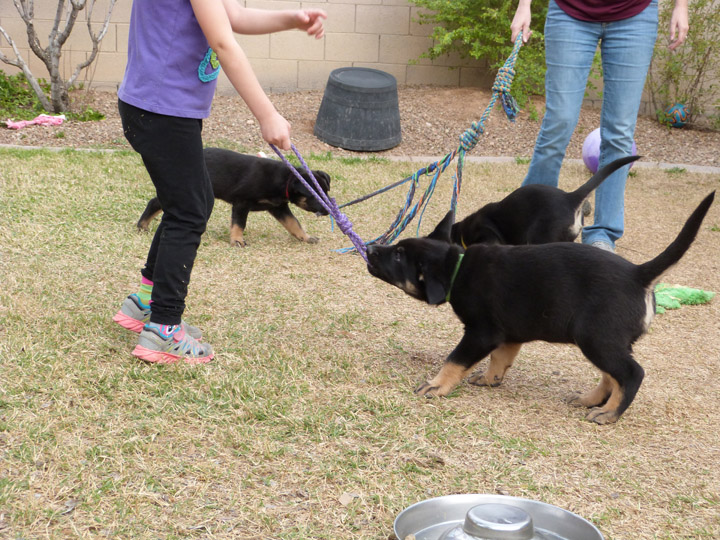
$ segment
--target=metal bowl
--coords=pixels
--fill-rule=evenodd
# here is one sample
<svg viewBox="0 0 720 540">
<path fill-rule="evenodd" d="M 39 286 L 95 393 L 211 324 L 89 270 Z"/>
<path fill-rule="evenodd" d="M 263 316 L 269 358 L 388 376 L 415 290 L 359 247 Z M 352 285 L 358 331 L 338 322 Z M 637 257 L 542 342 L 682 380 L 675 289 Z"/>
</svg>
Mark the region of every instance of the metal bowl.
<svg viewBox="0 0 720 540">
<path fill-rule="evenodd" d="M 573 540 L 604 540 L 602 535 L 595 526 L 583 518 L 567 510 L 542 502 L 509 496 L 482 494 L 460 494 L 439 497 L 419 502 L 403 510 L 396 518 L 394 524 L 394 531 L 399 540 L 403 540 L 412 535 L 417 540 L 437 540 L 449 530 L 463 524 L 470 509 L 482 504 L 498 504 L 514 506 L 524 510 L 531 517 L 537 534 L 538 529 L 547 532 L 560 539 Z"/>
</svg>

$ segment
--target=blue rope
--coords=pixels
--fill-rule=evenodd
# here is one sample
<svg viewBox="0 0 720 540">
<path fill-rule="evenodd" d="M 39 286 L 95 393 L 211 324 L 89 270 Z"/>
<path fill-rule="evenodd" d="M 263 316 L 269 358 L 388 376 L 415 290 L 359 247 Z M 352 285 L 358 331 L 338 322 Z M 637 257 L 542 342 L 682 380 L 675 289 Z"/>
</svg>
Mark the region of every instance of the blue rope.
<svg viewBox="0 0 720 540">
<path fill-rule="evenodd" d="M 417 229 L 418 235 L 423 215 L 436 187 L 439 176 L 449 165 L 457 154 L 458 158 L 450 207 L 455 210 L 458 202 L 462 179 L 462 171 L 466 153 L 475 147 L 484 131 L 483 126 L 499 96 L 508 119 L 514 122 L 518 109 L 517 104 L 510 94 L 510 88 L 515 73 L 514 66 L 518 52 L 522 44 L 522 32 L 517 37 L 511 54 L 499 71 L 492 89 L 493 94 L 489 104 L 478 122 L 473 122 L 470 129 L 466 130 L 459 138 L 461 143 L 458 148 L 441 159 L 417 171 L 409 177 L 403 180 L 367 196 L 342 206 L 358 202 L 412 180 L 405 203 L 388 230 L 377 238 L 366 243 L 353 231 L 351 222 L 340 210 L 334 198 L 328 196 L 322 189 L 311 171 L 293 144 L 291 148 L 308 174 L 314 186 L 310 185 L 280 151 L 273 144 L 269 145 L 301 182 L 318 200 L 345 235 L 349 237 L 354 247 L 342 248 L 338 252 L 358 251 L 367 264 L 367 246 L 373 244 L 388 244 L 393 242 L 405 229 L 420 210 Z M 419 176 L 433 174 L 432 179 L 419 201 L 412 205 L 419 183 Z"/>
<path fill-rule="evenodd" d="M 462 169 L 464 165 L 466 152 L 473 150 L 484 131 L 483 126 L 499 98 L 508 120 L 514 122 L 519 110 L 517 103 L 510 93 L 510 90 L 515 73 L 514 67 L 522 42 L 522 32 L 520 32 L 515 41 L 512 52 L 498 72 L 492 88 L 492 97 L 480 119 L 472 123 L 470 128 L 460 135 L 458 148 L 441 159 L 419 170 L 411 176 L 403 180 L 364 197 L 343 205 L 354 204 L 412 180 L 404 205 L 387 231 L 367 244 L 390 244 L 398 237 L 417 214 L 419 208 L 422 207 L 417 228 L 418 235 L 424 212 L 435 189 L 439 175 L 443 172 L 456 156 L 458 156 L 451 203 L 452 211 L 456 210 L 462 181 Z M 410 208 L 419 184 L 419 176 L 428 174 L 435 173 L 427 188 L 419 201 Z M 343 252 L 353 251 L 352 247 L 337 250 Z"/>
</svg>

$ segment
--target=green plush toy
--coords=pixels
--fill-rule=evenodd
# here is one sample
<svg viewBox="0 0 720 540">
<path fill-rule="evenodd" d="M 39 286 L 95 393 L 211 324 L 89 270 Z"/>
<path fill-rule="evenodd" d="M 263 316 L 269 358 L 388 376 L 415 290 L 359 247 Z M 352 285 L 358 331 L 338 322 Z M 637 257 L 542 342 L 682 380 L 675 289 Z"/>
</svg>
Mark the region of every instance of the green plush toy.
<svg viewBox="0 0 720 540">
<path fill-rule="evenodd" d="M 707 291 L 674 285 L 660 283 L 655 287 L 656 309 L 656 313 L 664 313 L 666 309 L 677 309 L 684 305 L 695 305 L 707 303 L 715 296 L 715 293 Z"/>
</svg>

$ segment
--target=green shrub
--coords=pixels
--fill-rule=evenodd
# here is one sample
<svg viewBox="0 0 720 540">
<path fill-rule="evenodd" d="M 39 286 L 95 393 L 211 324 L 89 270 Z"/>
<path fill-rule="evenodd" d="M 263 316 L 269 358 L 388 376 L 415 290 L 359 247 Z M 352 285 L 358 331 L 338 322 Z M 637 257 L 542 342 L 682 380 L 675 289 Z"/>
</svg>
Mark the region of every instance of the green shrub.
<svg viewBox="0 0 720 540">
<path fill-rule="evenodd" d="M 661 4 L 659 19 L 659 29 L 661 33 L 657 42 L 647 84 L 651 102 L 661 123 L 667 123 L 664 111 L 675 103 L 682 103 L 688 108 L 689 114 L 687 124 L 706 125 L 716 130 L 720 130 L 720 87 L 719 80 L 720 52 L 717 31 L 720 26 L 720 0 L 695 0 L 688 5 L 689 17 L 689 32 L 686 42 L 674 51 L 668 50 L 666 33 L 669 26 L 674 3 L 669 1 Z"/>
<path fill-rule="evenodd" d="M 33 91 L 28 84 L 23 74 L 18 74 L 9 76 L 0 70 L 0 120 L 10 119 L 19 120 L 29 120 L 44 112 L 44 110 Z"/>
<path fill-rule="evenodd" d="M 418 15 L 418 23 L 435 25 L 431 36 L 435 44 L 420 57 L 433 59 L 452 52 L 458 52 L 464 58 L 472 58 L 486 61 L 491 71 L 496 72 L 503 64 L 512 51 L 510 24 L 517 8 L 517 0 L 410 0 L 413 4 L 426 9 Z M 533 3 L 532 16 L 532 38 L 521 49 L 516 62 L 515 69 L 516 73 L 511 92 L 521 106 L 525 106 L 530 95 L 544 95 L 544 77 L 545 71 L 543 30 L 547 9 L 548 0 L 539 0 Z"/>
<path fill-rule="evenodd" d="M 6 119 L 21 120 L 30 120 L 41 114 L 46 112 L 22 73 L 14 75 L 8 75 L 0 70 L 0 122 Z M 66 118 L 80 121 L 94 121 L 103 119 L 105 115 L 88 107 L 79 111 L 65 112 Z M 40 78 L 39 83 L 44 90 L 49 91 L 49 84 Z"/>
</svg>

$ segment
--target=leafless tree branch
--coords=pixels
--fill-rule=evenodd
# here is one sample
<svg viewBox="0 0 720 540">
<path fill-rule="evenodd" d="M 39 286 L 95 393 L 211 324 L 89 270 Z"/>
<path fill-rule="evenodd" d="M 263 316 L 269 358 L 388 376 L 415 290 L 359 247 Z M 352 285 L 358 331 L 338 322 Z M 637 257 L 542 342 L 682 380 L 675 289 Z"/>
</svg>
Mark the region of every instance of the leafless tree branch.
<svg viewBox="0 0 720 540">
<path fill-rule="evenodd" d="M 57 7 L 47 46 L 43 48 L 35 27 L 34 8 L 34 0 L 12 0 L 15 7 L 26 27 L 28 43 L 31 50 L 44 64 L 48 71 L 50 82 L 50 99 L 45 95 L 36 78 L 30 71 L 28 64 L 22 56 L 16 43 L 1 25 L 0 33 L 10 44 L 15 55 L 14 59 L 0 52 L 0 61 L 21 69 L 44 108 L 49 111 L 62 112 L 69 108 L 69 91 L 81 72 L 93 63 L 97 57 L 101 42 L 107 32 L 116 0 L 110 0 L 107 12 L 99 32 L 95 33 L 92 26 L 92 15 L 96 0 L 57 0 Z M 78 64 L 70 77 L 65 81 L 61 75 L 60 63 L 62 49 L 72 32 L 80 12 L 86 9 L 87 27 L 92 43 L 92 50 L 86 59 Z"/>
<path fill-rule="evenodd" d="M 72 86 L 74 84 L 82 70 L 92 64 L 98 54 L 100 43 L 105 36 L 109 27 L 110 20 L 112 11 L 117 0 L 111 0 L 101 30 L 98 34 L 93 33 L 92 24 L 92 13 L 96 3 L 92 0 L 88 6 L 87 23 L 88 32 L 91 38 L 92 44 L 92 49 L 91 53 L 87 59 L 76 66 L 73 74 L 68 81 L 68 84 Z"/>
</svg>

